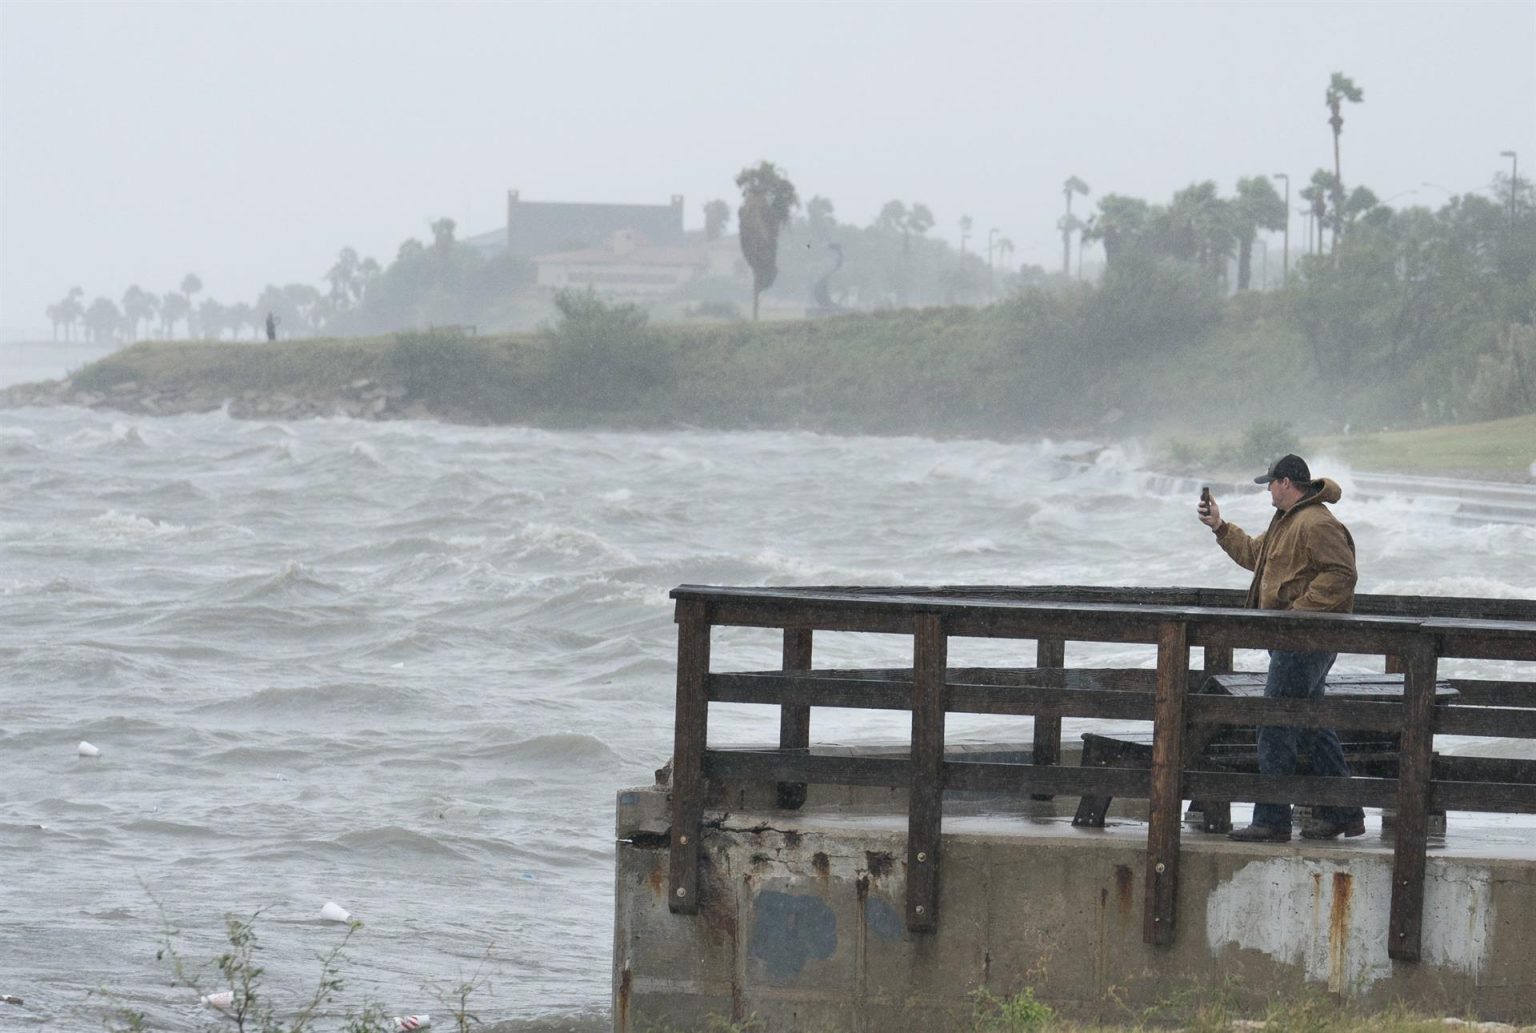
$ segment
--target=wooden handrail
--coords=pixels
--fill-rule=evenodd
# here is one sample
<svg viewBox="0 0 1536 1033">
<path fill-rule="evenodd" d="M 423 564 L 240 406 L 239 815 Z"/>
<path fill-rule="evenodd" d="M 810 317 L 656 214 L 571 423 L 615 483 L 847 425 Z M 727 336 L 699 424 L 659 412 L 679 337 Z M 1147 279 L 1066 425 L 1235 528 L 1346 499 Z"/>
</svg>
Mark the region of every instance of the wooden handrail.
<svg viewBox="0 0 1536 1033">
<path fill-rule="evenodd" d="M 1536 764 L 1515 783 L 1497 760 L 1456 766 L 1437 781 L 1432 745 L 1435 732 L 1536 738 L 1536 682 L 1469 681 L 1466 705 L 1435 701 L 1436 674 L 1441 656 L 1536 660 L 1536 602 L 1364 595 L 1351 615 L 1244 610 L 1240 592 L 1204 588 L 1128 589 L 1064 586 L 742 588 L 683 585 L 673 590 L 679 628 L 677 701 L 673 770 L 670 905 L 680 914 L 699 908 L 699 842 L 706 779 L 749 778 L 777 781 L 780 807 L 799 807 L 808 782 L 908 788 L 907 925 L 916 933 L 936 928 L 943 790 L 961 788 L 1027 792 L 1040 799 L 1063 793 L 1145 796 L 1150 802 L 1143 938 L 1153 944 L 1173 942 L 1182 800 L 1308 799 L 1320 803 L 1397 807 L 1389 954 L 1400 961 L 1419 958 L 1429 808 L 1536 812 Z M 1401 732 L 1397 778 L 1274 777 L 1197 771 L 1184 731 L 1203 725 L 1257 723 Z M 1327 700 L 1305 703 L 1192 694 L 1208 674 L 1231 671 L 1233 648 L 1306 648 L 1381 655 L 1405 673 L 1403 702 Z M 863 757 L 819 755 L 810 745 L 811 708 L 818 706 L 910 710 L 912 741 L 907 756 Z M 1152 769 L 1059 768 L 1062 716 L 1153 720 Z M 957 762 L 943 756 L 946 713 L 1034 714 L 1033 763 Z M 812 635 L 819 630 L 906 634 L 914 640 L 911 668 L 826 671 L 812 666 Z M 782 708 L 777 750 L 710 750 L 706 744 L 710 702 L 774 703 Z M 715 626 L 780 628 L 784 634 L 782 671 L 719 673 L 710 671 L 710 629 Z M 1035 639 L 1036 668 L 947 668 L 948 639 L 955 637 Z M 1156 672 L 1066 670 L 1067 640 L 1156 644 Z M 1205 672 L 1189 670 L 1189 649 L 1204 646 Z"/>
</svg>

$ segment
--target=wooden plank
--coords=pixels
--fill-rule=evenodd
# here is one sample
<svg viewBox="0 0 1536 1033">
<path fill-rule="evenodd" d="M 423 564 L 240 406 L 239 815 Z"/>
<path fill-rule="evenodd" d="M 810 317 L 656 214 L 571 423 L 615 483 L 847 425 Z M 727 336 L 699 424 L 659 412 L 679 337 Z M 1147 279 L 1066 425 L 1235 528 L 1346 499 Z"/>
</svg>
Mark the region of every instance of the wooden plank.
<svg viewBox="0 0 1536 1033">
<path fill-rule="evenodd" d="M 1078 796 L 1093 793 L 1136 799 L 1146 799 L 1149 789 L 1150 773 L 1147 769 L 1121 768 L 1088 768 L 949 760 L 944 765 L 944 788 L 1015 794 L 1034 791 L 1050 795 Z"/>
<path fill-rule="evenodd" d="M 945 718 L 945 676 L 947 660 L 947 640 L 942 619 L 938 615 L 927 614 L 917 617 L 914 638 L 911 752 L 907 870 L 907 928 L 912 932 L 929 932 L 936 929 L 940 842 L 942 819 L 942 776 Z"/>
<path fill-rule="evenodd" d="M 1317 728 L 1346 728 L 1353 731 L 1397 732 L 1402 726 L 1406 709 L 1403 703 L 1325 699 L 1268 699 L 1200 695 L 1189 698 L 1186 705 L 1188 720 L 1193 724 L 1267 725 Z"/>
<path fill-rule="evenodd" d="M 819 755 L 815 750 L 788 754 L 769 748 L 708 749 L 705 754 L 704 769 L 708 781 L 743 782 L 790 781 L 813 784 L 907 788 L 912 780 L 909 756 L 861 756 L 844 753 Z"/>
<path fill-rule="evenodd" d="M 1458 692 L 1457 704 L 1520 707 L 1536 707 L 1536 682 L 1507 680 L 1477 679 L 1452 679 L 1442 680 Z"/>
<path fill-rule="evenodd" d="M 1034 764 L 1044 766 L 1054 765 L 1060 763 L 1061 741 L 1061 712 L 1035 714 L 1033 725 L 1032 760 Z M 1037 640 L 1036 669 L 1065 669 L 1065 640 L 1061 638 L 1042 638 Z M 1044 801 L 1052 799 L 1051 794 L 1033 794 L 1034 799 Z"/>
<path fill-rule="evenodd" d="M 1149 811 L 1143 939 L 1148 944 L 1169 945 L 1174 940 L 1181 818 L 1184 712 L 1189 658 L 1187 633 L 1183 623 L 1169 622 L 1160 626 L 1158 638 L 1158 679 L 1155 697 L 1155 716 Z"/>
<path fill-rule="evenodd" d="M 1400 747 L 1392 897 L 1389 924 L 1389 956 L 1396 960 L 1416 962 L 1420 959 L 1423 901 L 1427 842 L 1427 809 L 1433 737 L 1432 729 L 1437 661 L 1433 641 L 1427 638 L 1404 651 L 1406 712 Z"/>
<path fill-rule="evenodd" d="M 702 766 L 708 782 L 738 782 L 797 781 L 814 784 L 908 788 L 913 780 L 908 756 L 864 756 L 844 753 L 824 754 L 818 752 L 786 754 L 770 747 L 707 749 Z M 1092 792 L 1135 799 L 1147 798 L 1150 775 L 1148 769 L 1116 768 L 1040 767 L 1030 764 L 946 759 L 941 770 L 942 788 L 1015 795 L 1042 789 L 1056 795 L 1079 795 Z"/>
<path fill-rule="evenodd" d="M 672 591 L 672 597 L 718 601 L 725 598 L 771 594 L 780 599 L 807 595 L 835 598 L 851 602 L 897 598 L 926 601 L 938 599 L 991 602 L 1039 602 L 1121 604 L 1147 608 L 1160 607 L 1241 608 L 1245 598 L 1244 590 L 1182 587 L 1122 587 L 1059 585 L 1029 586 L 811 586 L 770 590 L 717 586 L 680 585 Z M 1364 593 L 1355 595 L 1354 613 L 1363 616 L 1429 617 L 1536 622 L 1536 600 L 1463 597 L 1394 595 Z"/>
<path fill-rule="evenodd" d="M 1432 813 L 1453 810 L 1532 814 L 1536 812 L 1536 785 L 1530 784 L 1437 781 L 1430 787 L 1428 808 Z"/>
<path fill-rule="evenodd" d="M 803 703 L 785 703 L 780 704 L 780 750 L 804 750 L 810 746 L 810 705 Z M 786 629 L 783 634 L 782 663 L 784 671 L 809 671 L 812 667 L 812 631 L 808 629 Z M 806 787 L 804 783 L 782 782 L 777 785 L 776 794 L 779 808 L 792 810 L 800 808 L 806 799 Z"/>
<path fill-rule="evenodd" d="M 790 702 L 826 707 L 905 710 L 910 706 L 912 680 L 885 680 L 789 675 L 779 672 L 754 673 L 711 674 L 707 682 L 709 699 L 716 702 L 775 704 Z M 945 708 L 950 712 L 1022 716 L 1037 715 L 1152 720 L 1152 697 L 1146 692 L 1080 688 L 1027 688 L 1027 693 L 1016 686 L 975 684 L 949 681 Z"/>
<path fill-rule="evenodd" d="M 1153 716 L 1153 700 L 1147 693 L 1101 690 L 1033 688 L 1023 695 L 1013 688 L 950 683 L 946 709 L 952 713 L 1011 715 L 1045 715 L 1059 721 L 1062 716 L 1133 720 L 1151 720 Z"/>
<path fill-rule="evenodd" d="M 1190 796 L 1205 800 L 1248 801 L 1283 799 L 1317 805 L 1391 807 L 1396 805 L 1398 784 L 1396 779 L 1360 777 L 1328 777 L 1305 775 L 1269 776 L 1235 772 L 1198 770 L 1185 773 L 1184 788 Z"/>
<path fill-rule="evenodd" d="M 703 791 L 702 761 L 707 739 L 708 705 L 704 689 L 710 661 L 710 616 L 706 603 L 685 600 L 677 602 L 678 648 L 674 748 L 673 755 L 669 906 L 674 913 L 694 914 L 698 909 L 699 840 L 702 823 Z"/>
<path fill-rule="evenodd" d="M 828 677 L 819 674 L 789 675 L 782 672 L 718 673 L 709 676 L 707 693 L 712 701 L 723 702 L 875 709 L 907 710 L 910 704 L 911 678 L 891 679 Z M 809 631 L 794 630 L 785 634 L 813 634 Z"/>
<path fill-rule="evenodd" d="M 1435 731 L 1445 734 L 1516 738 L 1536 738 L 1536 710 L 1486 707 L 1452 706 L 1438 706 L 1434 710 Z"/>
</svg>

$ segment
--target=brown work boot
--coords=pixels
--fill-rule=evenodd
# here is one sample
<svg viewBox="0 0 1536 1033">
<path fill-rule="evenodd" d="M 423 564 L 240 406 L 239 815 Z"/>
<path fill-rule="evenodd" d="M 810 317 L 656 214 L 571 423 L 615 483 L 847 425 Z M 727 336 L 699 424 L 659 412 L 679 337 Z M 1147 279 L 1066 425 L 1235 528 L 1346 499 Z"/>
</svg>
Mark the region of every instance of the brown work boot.
<svg viewBox="0 0 1536 1033">
<path fill-rule="evenodd" d="M 1303 823 L 1301 834 L 1304 839 L 1315 840 L 1333 839 L 1342 835 L 1347 838 L 1359 837 L 1365 833 L 1366 829 L 1363 817 L 1344 822 L 1339 822 L 1319 819 Z"/>
<path fill-rule="evenodd" d="M 1228 834 L 1229 839 L 1241 842 L 1270 843 L 1286 843 L 1290 841 L 1291 835 L 1290 829 L 1256 824 L 1252 824 L 1245 827 L 1232 830 Z"/>
</svg>

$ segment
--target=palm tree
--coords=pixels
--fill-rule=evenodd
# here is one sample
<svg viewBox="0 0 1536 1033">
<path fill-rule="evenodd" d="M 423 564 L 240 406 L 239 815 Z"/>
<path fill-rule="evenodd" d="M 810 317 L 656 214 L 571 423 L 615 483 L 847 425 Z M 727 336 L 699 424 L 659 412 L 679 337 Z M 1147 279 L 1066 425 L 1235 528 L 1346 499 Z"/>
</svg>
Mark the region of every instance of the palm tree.
<svg viewBox="0 0 1536 1033">
<path fill-rule="evenodd" d="M 813 237 L 825 237 L 836 225 L 834 205 L 828 198 L 816 194 L 806 203 L 806 219 L 807 225 Z"/>
<path fill-rule="evenodd" d="M 704 205 L 705 227 L 705 236 L 707 241 L 713 241 L 718 239 L 723 235 L 725 227 L 729 220 L 730 214 L 729 206 L 726 201 L 717 198 L 708 202 Z"/>
<path fill-rule="evenodd" d="M 1345 194 L 1342 177 L 1340 157 L 1340 138 L 1344 121 L 1341 111 L 1343 102 L 1359 103 L 1363 101 L 1363 91 L 1350 79 L 1339 72 L 1333 72 L 1325 96 L 1325 102 L 1330 112 L 1329 123 L 1333 131 L 1335 166 L 1334 175 L 1335 183 L 1333 193 L 1333 245 L 1336 249 L 1343 224 L 1345 201 Z"/>
<path fill-rule="evenodd" d="M 330 285 L 330 298 L 336 311 L 343 311 L 351 305 L 356 295 L 359 264 L 358 253 L 348 245 L 340 251 L 336 262 L 324 276 Z"/>
<path fill-rule="evenodd" d="M 1189 262 L 1205 270 L 1214 282 L 1225 278 L 1226 260 L 1235 250 L 1237 239 L 1229 204 L 1218 196 L 1214 181 L 1204 181 L 1187 187 L 1175 193 L 1165 214 L 1166 225 L 1164 247 L 1172 257 Z"/>
<path fill-rule="evenodd" d="M 1238 245 L 1238 271 L 1237 291 L 1249 290 L 1251 278 L 1251 256 L 1253 244 L 1258 230 L 1278 231 L 1284 227 L 1286 214 L 1285 203 L 1267 176 L 1241 178 L 1237 184 L 1237 197 L 1231 205 Z"/>
<path fill-rule="evenodd" d="M 1145 200 L 1117 194 L 1108 194 L 1101 197 L 1098 203 L 1099 212 L 1084 228 L 1080 244 L 1087 242 L 1102 241 L 1105 253 L 1106 270 L 1120 256 L 1144 235 L 1152 216 L 1152 209 Z"/>
<path fill-rule="evenodd" d="M 998 264 L 1002 266 L 1006 270 L 1008 267 L 1008 260 L 1015 251 L 1015 245 L 1008 237 L 1000 237 L 996 243 L 996 250 L 999 257 Z"/>
<path fill-rule="evenodd" d="M 122 326 L 122 317 L 116 304 L 108 298 L 98 296 L 84 313 L 84 323 L 93 341 L 100 342 L 114 338 Z"/>
<path fill-rule="evenodd" d="M 186 296 L 176 292 L 168 292 L 161 298 L 160 305 L 161 325 L 167 339 L 174 339 L 174 324 L 188 314 L 189 304 Z"/>
<path fill-rule="evenodd" d="M 202 290 L 203 285 L 200 277 L 193 273 L 189 273 L 182 279 L 181 290 L 187 301 L 186 315 L 188 335 L 189 339 L 193 336 L 194 294 Z"/>
<path fill-rule="evenodd" d="M 138 336 L 138 328 L 141 323 L 148 324 L 153 318 L 158 306 L 158 300 L 154 295 L 135 284 L 129 287 L 122 298 L 122 311 L 130 339 L 136 340 Z"/>
<path fill-rule="evenodd" d="M 1083 224 L 1072 216 L 1071 206 L 1074 193 L 1086 196 L 1090 191 L 1089 186 L 1074 174 L 1064 181 L 1063 190 L 1065 201 L 1065 213 L 1062 219 L 1058 221 L 1058 226 L 1063 232 L 1063 274 L 1070 277 L 1071 270 L 1070 239 L 1073 231 L 1081 228 Z"/>
<path fill-rule="evenodd" d="M 85 315 L 85 308 L 81 300 L 84 293 L 82 288 L 77 286 L 71 288 L 64 299 L 59 304 L 58 310 L 59 316 L 65 327 L 65 334 L 66 340 L 72 339 L 74 325 Z"/>
<path fill-rule="evenodd" d="M 1333 195 L 1338 177 L 1324 169 L 1316 169 L 1312 175 L 1308 186 L 1299 191 L 1299 198 L 1309 202 L 1308 213 L 1315 227 L 1315 253 L 1321 254 L 1323 250 L 1323 235 L 1328 213 L 1328 198 Z"/>
<path fill-rule="evenodd" d="M 754 167 L 744 168 L 735 178 L 736 185 L 742 190 L 743 203 L 738 211 L 738 223 L 743 254 L 753 271 L 753 319 L 758 319 L 760 293 L 772 286 L 777 276 L 777 248 L 779 231 L 788 222 L 794 209 L 800 205 L 793 183 L 773 164 L 765 160 Z"/>
<path fill-rule="evenodd" d="M 212 340 L 219 340 L 228 321 L 228 309 L 211 297 L 206 299 L 198 306 L 198 327 L 203 337 Z"/>
</svg>

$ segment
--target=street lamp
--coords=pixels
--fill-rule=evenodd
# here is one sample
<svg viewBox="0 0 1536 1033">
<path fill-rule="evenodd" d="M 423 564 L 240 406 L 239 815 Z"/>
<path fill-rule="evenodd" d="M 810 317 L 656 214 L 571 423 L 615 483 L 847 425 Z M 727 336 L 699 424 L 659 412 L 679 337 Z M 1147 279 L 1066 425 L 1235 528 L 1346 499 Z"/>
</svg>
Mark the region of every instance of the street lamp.
<svg viewBox="0 0 1536 1033">
<path fill-rule="evenodd" d="M 1290 177 L 1284 173 L 1272 174 L 1272 178 L 1283 180 L 1285 185 L 1285 207 L 1286 213 L 1284 231 L 1283 280 L 1283 287 L 1288 286 L 1288 247 L 1290 212 Z"/>
<path fill-rule="evenodd" d="M 1511 158 L 1512 164 L 1510 191 L 1510 215 L 1512 224 L 1516 216 L 1516 190 L 1518 182 L 1518 173 L 1517 154 L 1514 150 L 1501 151 L 1499 156 Z"/>
</svg>

